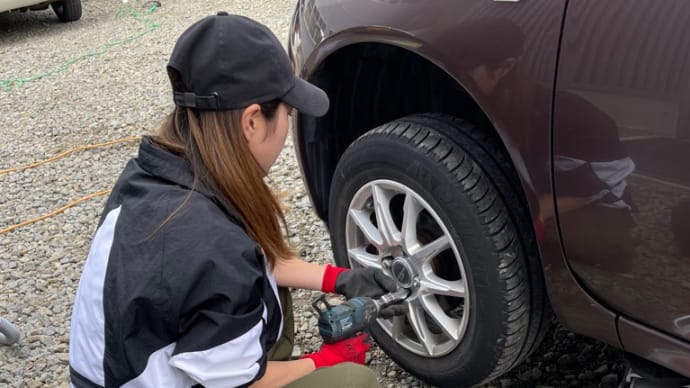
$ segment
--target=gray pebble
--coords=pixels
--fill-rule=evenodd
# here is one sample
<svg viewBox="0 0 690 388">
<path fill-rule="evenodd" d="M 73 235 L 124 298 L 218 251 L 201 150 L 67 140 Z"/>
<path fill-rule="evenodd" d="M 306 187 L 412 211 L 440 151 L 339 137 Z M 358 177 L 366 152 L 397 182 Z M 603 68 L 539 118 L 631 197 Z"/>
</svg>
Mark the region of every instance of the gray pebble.
<svg viewBox="0 0 690 388">
<path fill-rule="evenodd" d="M 601 384 L 606 387 L 611 387 L 617 385 L 619 380 L 618 375 L 614 374 L 609 374 L 604 376 L 601 380 Z"/>
</svg>

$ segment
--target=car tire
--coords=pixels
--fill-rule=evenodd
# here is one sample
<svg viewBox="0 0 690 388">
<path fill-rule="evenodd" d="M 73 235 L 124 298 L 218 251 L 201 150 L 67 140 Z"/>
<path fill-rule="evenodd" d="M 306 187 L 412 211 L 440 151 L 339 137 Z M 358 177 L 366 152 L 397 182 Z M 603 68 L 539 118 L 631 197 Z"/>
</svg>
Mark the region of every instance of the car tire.
<svg viewBox="0 0 690 388">
<path fill-rule="evenodd" d="M 58 17 L 61 22 L 72 22 L 80 19 L 82 15 L 82 7 L 81 0 L 61 0 L 63 1 L 53 2 L 51 5 L 54 11 Z"/>
<path fill-rule="evenodd" d="M 465 121 L 439 114 L 424 114 L 411 116 L 388 123 L 369 131 L 350 145 L 336 167 L 330 191 L 328 221 L 336 264 L 351 267 L 374 266 L 397 278 L 399 285 L 411 289 L 410 297 L 402 304 L 408 308 L 403 315 L 390 319 L 378 319 L 371 329 L 373 336 L 385 352 L 406 371 L 431 384 L 444 387 L 470 387 L 490 380 L 508 371 L 526 357 L 537 347 L 548 327 L 552 316 L 548 302 L 530 216 L 516 176 L 499 144 L 479 128 Z"/>
</svg>

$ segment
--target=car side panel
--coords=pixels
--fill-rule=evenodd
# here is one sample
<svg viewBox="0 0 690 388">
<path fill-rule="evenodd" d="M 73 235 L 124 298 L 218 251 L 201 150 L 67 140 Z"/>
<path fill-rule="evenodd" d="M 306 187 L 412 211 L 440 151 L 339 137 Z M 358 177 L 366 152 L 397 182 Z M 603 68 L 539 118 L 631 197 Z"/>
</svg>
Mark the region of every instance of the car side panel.
<svg viewBox="0 0 690 388">
<path fill-rule="evenodd" d="M 0 2 L 0 12 L 4 12 L 21 8 L 34 6 L 40 4 L 45 4 L 53 2 L 58 0 L 4 0 Z"/>
<path fill-rule="evenodd" d="M 690 343 L 680 340 L 675 337 L 663 334 L 646 326 L 625 318 L 620 318 L 619 325 L 621 340 L 625 345 L 626 351 L 636 354 L 685 376 L 690 377 Z"/>
<path fill-rule="evenodd" d="M 554 172 L 560 225 L 566 257 L 578 277 L 599 300 L 622 315 L 690 344 L 690 168 L 690 0 L 606 0 L 570 0 L 564 31 L 554 113 Z M 685 352 L 686 365 L 690 365 L 690 356 Z M 625 343 L 625 347 L 638 345 Z"/>
<path fill-rule="evenodd" d="M 549 169 L 550 163 L 550 115 L 560 33 L 566 4 L 565 0 L 541 0 L 510 3 L 484 0 L 411 1 L 401 0 L 355 0 L 349 1 L 305 0 L 298 6 L 295 23 L 299 32 L 290 38 L 291 53 L 298 73 L 308 79 L 326 58 L 342 47 L 362 42 L 375 42 L 391 44 L 417 53 L 448 73 L 471 94 L 493 123 L 507 148 L 520 176 L 533 216 L 539 215 L 539 198 L 547 203 L 552 194 Z M 615 316 L 585 293 L 571 274 L 563 257 L 557 231 L 554 224 L 547 226 L 541 249 L 547 287 L 557 315 L 570 329 L 599 339 L 620 347 L 615 326 Z M 499 27 L 516 29 L 524 38 L 520 54 L 516 56 L 515 77 L 501 86 L 500 92 L 486 93 L 470 76 L 466 63 L 478 63 L 483 58 L 491 57 L 493 48 L 501 45 L 491 37 L 500 36 L 492 26 L 497 20 Z M 332 128 L 303 128 L 296 122 L 296 147 L 309 185 L 309 156 L 305 151 L 310 144 L 328 135 L 318 133 Z M 468 26 L 473 26 L 472 34 L 468 34 Z"/>
</svg>

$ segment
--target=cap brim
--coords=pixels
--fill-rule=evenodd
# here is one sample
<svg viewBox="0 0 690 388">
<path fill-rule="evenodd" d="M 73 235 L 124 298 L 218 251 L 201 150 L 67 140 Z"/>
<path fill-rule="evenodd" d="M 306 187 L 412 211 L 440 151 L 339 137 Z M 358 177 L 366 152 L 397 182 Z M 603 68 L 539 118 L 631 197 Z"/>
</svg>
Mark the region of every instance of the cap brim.
<svg viewBox="0 0 690 388">
<path fill-rule="evenodd" d="M 294 87 L 287 92 L 281 99 L 286 103 L 296 109 L 301 113 L 311 116 L 319 117 L 324 115 L 328 112 L 329 106 L 329 99 L 327 95 L 323 90 L 308 82 L 296 77 Z"/>
</svg>

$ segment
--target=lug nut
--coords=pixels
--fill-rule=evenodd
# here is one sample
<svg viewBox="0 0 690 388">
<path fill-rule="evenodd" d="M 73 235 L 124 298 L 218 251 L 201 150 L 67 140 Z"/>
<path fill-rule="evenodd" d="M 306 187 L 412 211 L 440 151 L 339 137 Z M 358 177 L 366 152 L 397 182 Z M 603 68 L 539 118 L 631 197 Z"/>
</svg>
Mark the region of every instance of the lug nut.
<svg viewBox="0 0 690 388">
<path fill-rule="evenodd" d="M 390 269 L 393 261 L 393 257 L 391 256 L 387 256 L 383 258 L 382 259 L 381 264 L 384 269 Z"/>
</svg>

